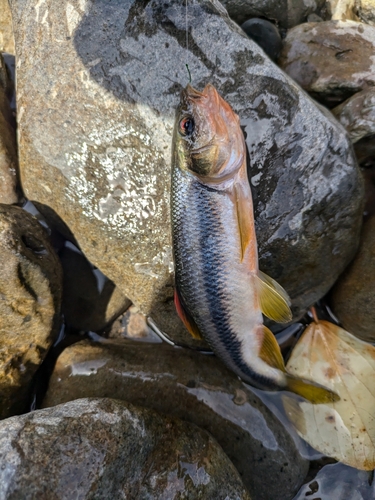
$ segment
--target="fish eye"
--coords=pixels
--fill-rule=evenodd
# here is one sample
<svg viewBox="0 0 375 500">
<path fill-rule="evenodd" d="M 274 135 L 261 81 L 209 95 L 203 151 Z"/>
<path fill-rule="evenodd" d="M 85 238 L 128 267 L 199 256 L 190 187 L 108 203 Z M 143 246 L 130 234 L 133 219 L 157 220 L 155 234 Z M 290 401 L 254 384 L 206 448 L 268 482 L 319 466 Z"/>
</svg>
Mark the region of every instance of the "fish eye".
<svg viewBox="0 0 375 500">
<path fill-rule="evenodd" d="M 188 137 L 192 135 L 194 131 L 195 125 L 193 118 L 189 117 L 185 117 L 180 121 L 179 126 L 179 130 L 180 134 L 186 137 Z"/>
</svg>

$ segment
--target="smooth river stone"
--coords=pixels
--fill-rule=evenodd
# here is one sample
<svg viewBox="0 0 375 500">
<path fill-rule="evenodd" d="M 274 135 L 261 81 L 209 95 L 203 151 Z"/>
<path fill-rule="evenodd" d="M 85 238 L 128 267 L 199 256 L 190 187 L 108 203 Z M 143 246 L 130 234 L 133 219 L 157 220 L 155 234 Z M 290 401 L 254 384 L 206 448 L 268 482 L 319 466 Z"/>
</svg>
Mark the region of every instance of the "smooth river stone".
<svg viewBox="0 0 375 500">
<path fill-rule="evenodd" d="M 53 499 L 66 500 L 115 500 L 119 499 L 166 500 L 173 498 L 219 500 L 251 500 L 236 470 L 215 440 L 207 433 L 191 424 L 159 415 L 155 412 L 135 407 L 125 402 L 108 399 L 82 399 L 48 409 L 36 411 L 0 422 L 0 495 L 2 500 L 20 500 L 28 499 L 49 500 Z"/>
<path fill-rule="evenodd" d="M 58 258 L 49 241 L 48 235 L 35 218 L 25 211 L 18 207 L 0 204 L 0 419 L 25 411 L 29 402 L 32 381 L 35 374 L 57 336 L 60 324 L 60 311 L 62 291 L 62 269 Z"/>
<path fill-rule="evenodd" d="M 147 344 L 124 340 L 99 343 L 81 342 L 65 349 L 58 359 L 42 407 L 47 407 L 82 397 L 110 397 L 123 400 L 192 422 L 212 434 L 235 465 L 252 497 L 259 500 L 291 499 L 301 485 L 308 471 L 308 461 L 299 455 L 294 439 L 300 439 L 291 436 L 281 423 L 252 391 L 214 357 L 189 350 L 173 348 L 167 345 Z"/>
<path fill-rule="evenodd" d="M 350 97 L 357 92 L 373 87 L 375 83 L 375 27 L 349 20 L 344 22 L 339 20 L 316 23 L 304 23 L 288 31 L 279 60 L 279 66 L 305 90 L 316 99 L 329 107 L 334 107 Z"/>
<path fill-rule="evenodd" d="M 261 269 L 282 284 L 291 296 L 295 317 L 302 315 L 307 308 L 327 292 L 353 256 L 357 246 L 361 219 L 363 186 L 348 139 L 340 125 L 321 111 L 264 53 L 229 17 L 218 1 L 191 0 L 188 9 L 188 49 L 186 45 L 186 8 L 180 0 L 139 2 L 134 0 L 95 1 L 77 0 L 11 0 L 17 51 L 17 88 L 20 164 L 24 194 L 45 214 L 57 214 L 69 227 L 86 257 L 108 277 L 144 313 L 152 318 L 161 329 L 178 341 L 194 344 L 175 313 L 173 302 L 173 271 L 169 213 L 172 128 L 181 89 L 188 83 L 187 62 L 196 88 L 213 83 L 242 119 L 251 159 L 250 176 L 254 192 L 255 214 Z"/>
</svg>

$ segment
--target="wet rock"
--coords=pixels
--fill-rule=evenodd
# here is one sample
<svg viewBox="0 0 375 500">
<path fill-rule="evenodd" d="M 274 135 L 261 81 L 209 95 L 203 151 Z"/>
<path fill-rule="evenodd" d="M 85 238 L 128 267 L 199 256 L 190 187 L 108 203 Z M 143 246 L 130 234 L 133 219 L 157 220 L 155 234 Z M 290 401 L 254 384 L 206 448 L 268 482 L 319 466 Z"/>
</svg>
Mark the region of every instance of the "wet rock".
<svg viewBox="0 0 375 500">
<path fill-rule="evenodd" d="M 95 344 L 85 341 L 67 348 L 58 358 L 43 405 L 47 407 L 81 397 L 111 397 L 125 400 L 134 404 L 156 410 L 162 413 L 194 423 L 212 434 L 237 468 L 252 497 L 258 500 L 290 499 L 300 486 L 308 470 L 308 462 L 299 455 L 294 441 L 277 418 L 272 414 L 255 394 L 233 374 L 226 369 L 215 357 L 187 350 L 176 349 L 167 345 L 143 344 L 122 340 Z M 267 479 L 272 476 L 272 483 Z"/>
<path fill-rule="evenodd" d="M 349 136 L 353 143 L 357 142 L 361 139 L 375 134 L 375 88 L 370 88 L 370 89 L 359 92 L 332 110 L 332 112 L 349 133 Z"/>
<path fill-rule="evenodd" d="M 214 84 L 243 120 L 252 162 L 250 175 L 254 188 L 255 210 L 262 269 L 288 289 L 297 315 L 328 291 L 355 251 L 361 209 L 362 187 L 349 143 L 338 124 L 326 116 L 300 91 L 228 17 L 219 2 L 197 0 L 189 9 L 189 50 L 186 50 L 186 6 L 178 0 L 149 2 L 146 7 L 132 0 L 112 3 L 52 0 L 48 2 L 10 0 L 15 21 L 19 68 L 17 73 L 21 170 L 25 193 L 35 204 L 60 217 L 69 227 L 86 257 L 115 283 L 132 302 L 178 342 L 194 344 L 174 312 L 172 262 L 169 213 L 170 157 L 174 115 L 180 92 L 188 80 L 185 63 L 189 64 L 196 88 L 210 82 Z M 151 44 L 153 51 L 144 49 Z"/>
<path fill-rule="evenodd" d="M 34 218 L 20 208 L 6 205 L 0 205 L 0 367 L 0 419 L 23 411 L 26 404 L 30 389 L 31 380 L 41 362 L 42 362 L 58 331 L 60 315 L 61 287 L 62 278 L 59 260 L 48 240 L 46 233 Z"/>
<path fill-rule="evenodd" d="M 15 122 L 8 98 L 11 94 L 12 85 L 8 76 L 8 72 L 3 57 L 0 52 L 0 203 L 7 203 L 11 204 L 17 202 L 19 198 L 19 193 L 17 187 L 17 173 L 18 167 L 17 154 Z"/>
<path fill-rule="evenodd" d="M 83 399 L 50 409 L 33 412 L 20 417 L 13 417 L 0 423 L 0 479 L 3 500 L 19 498 L 58 498 L 62 500 L 77 498 L 84 500 L 103 498 L 156 499 L 184 498 L 191 500 L 199 498 L 213 500 L 221 498 L 231 500 L 250 500 L 236 470 L 212 437 L 207 433 L 191 424 L 161 416 L 149 410 L 137 408 L 123 402 L 109 399 Z"/>
<path fill-rule="evenodd" d="M 62 311 L 64 315 L 65 321 L 68 325 L 80 330 L 89 331 L 101 331 L 110 324 L 122 313 L 129 307 L 131 303 L 115 285 L 112 281 L 108 280 L 99 270 L 94 268 L 81 252 L 73 245 L 67 242 L 59 254 L 63 269 L 63 288 Z"/>
<path fill-rule="evenodd" d="M 352 21 L 329 21 L 321 23 L 306 23 L 289 30 L 279 60 L 279 64 L 282 69 L 315 98 L 329 107 L 333 107 L 347 99 L 357 92 L 375 86 L 375 27 Z"/>
<path fill-rule="evenodd" d="M 373 0 L 356 0 L 356 12 L 359 18 L 366 23 L 375 26 L 375 1 Z"/>
<path fill-rule="evenodd" d="M 324 0 L 244 0 L 222 0 L 221 2 L 227 10 L 231 18 L 240 24 L 251 18 L 257 17 L 266 18 L 275 22 L 284 28 L 290 28 L 306 20 L 306 17 L 324 4 Z"/>
<path fill-rule="evenodd" d="M 375 311 L 374 307 L 375 299 L 375 284 L 374 280 L 375 270 L 375 217 L 372 217 L 364 223 L 359 250 L 355 258 L 348 268 L 343 274 L 335 286 L 332 291 L 332 310 L 342 324 L 344 328 L 354 335 L 364 340 L 371 342 L 375 342 Z"/>
<path fill-rule="evenodd" d="M 241 27 L 249 37 L 257 43 L 272 60 L 276 60 L 280 52 L 282 44 L 281 38 L 278 30 L 274 24 L 264 19 L 254 18 L 242 23 Z"/>
<path fill-rule="evenodd" d="M 0 52 L 8 52 L 13 54 L 15 53 L 14 44 L 11 13 L 9 5 L 8 0 L 0 0 Z"/>
<path fill-rule="evenodd" d="M 358 470 L 340 463 L 326 465 L 320 470 L 315 478 L 311 480 L 308 484 L 304 485 L 293 500 L 305 500 L 309 498 L 324 500 L 342 499 L 359 500 L 371 500 L 375 494 L 375 484 L 372 480 L 368 472 Z"/>
</svg>

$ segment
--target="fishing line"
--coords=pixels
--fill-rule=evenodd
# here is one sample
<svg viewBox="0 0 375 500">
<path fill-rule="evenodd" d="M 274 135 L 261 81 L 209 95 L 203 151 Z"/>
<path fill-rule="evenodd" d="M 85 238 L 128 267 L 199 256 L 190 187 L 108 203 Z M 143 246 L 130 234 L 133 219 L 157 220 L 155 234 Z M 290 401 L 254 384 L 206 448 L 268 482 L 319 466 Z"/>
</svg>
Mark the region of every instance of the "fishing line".
<svg viewBox="0 0 375 500">
<path fill-rule="evenodd" d="M 186 0 L 185 5 L 185 19 L 186 27 L 185 32 L 186 30 L 186 46 L 187 58 L 188 56 L 188 0 Z M 189 75 L 189 83 L 191 83 L 192 82 L 191 75 L 188 64 L 187 63 L 185 64 Z"/>
</svg>

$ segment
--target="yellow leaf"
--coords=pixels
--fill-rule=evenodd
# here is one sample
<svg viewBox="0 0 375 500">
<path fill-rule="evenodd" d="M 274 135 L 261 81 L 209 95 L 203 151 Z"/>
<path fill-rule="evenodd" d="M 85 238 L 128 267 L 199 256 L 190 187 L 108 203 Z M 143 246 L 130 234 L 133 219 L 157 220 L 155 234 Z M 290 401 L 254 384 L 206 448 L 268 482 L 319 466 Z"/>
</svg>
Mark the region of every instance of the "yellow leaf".
<svg viewBox="0 0 375 500">
<path fill-rule="evenodd" d="M 289 373 L 325 386 L 340 396 L 340 401 L 316 405 L 287 396 L 283 397 L 284 406 L 289 417 L 296 427 L 299 434 L 315 449 L 348 465 L 363 470 L 371 470 L 375 468 L 375 347 L 358 339 L 338 326 L 325 321 L 320 321 L 309 325 L 295 347 L 286 368 Z"/>
</svg>

